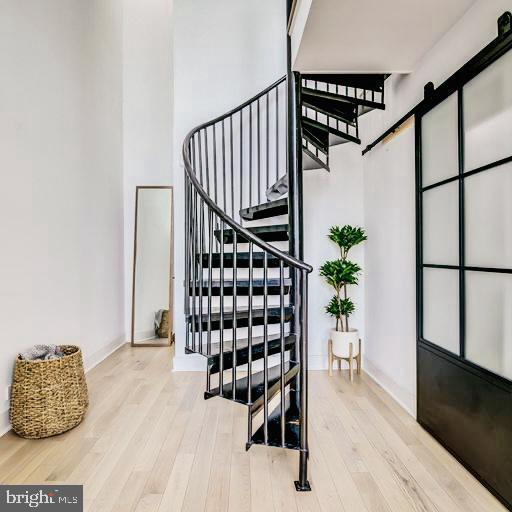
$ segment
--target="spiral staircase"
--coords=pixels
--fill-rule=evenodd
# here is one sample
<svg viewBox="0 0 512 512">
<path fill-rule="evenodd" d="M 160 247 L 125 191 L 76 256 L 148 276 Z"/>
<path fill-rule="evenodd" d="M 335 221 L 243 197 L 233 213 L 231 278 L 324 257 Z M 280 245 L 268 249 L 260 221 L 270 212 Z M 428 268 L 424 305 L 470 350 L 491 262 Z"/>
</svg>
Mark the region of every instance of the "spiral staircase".
<svg viewBox="0 0 512 512">
<path fill-rule="evenodd" d="M 248 434 L 246 448 L 259 444 L 299 451 L 299 477 L 295 484 L 297 491 L 310 490 L 307 474 L 308 444 L 307 434 L 308 276 L 313 268 L 302 260 L 302 172 L 329 171 L 329 147 L 349 143 L 360 144 L 358 122 L 360 116 L 374 109 L 384 109 L 384 75 L 302 75 L 291 72 L 237 108 L 192 130 L 184 142 L 186 225 L 186 251 L 185 304 L 187 327 L 186 352 L 202 354 L 207 359 L 206 399 L 217 396 L 243 404 L 248 407 Z"/>
</svg>

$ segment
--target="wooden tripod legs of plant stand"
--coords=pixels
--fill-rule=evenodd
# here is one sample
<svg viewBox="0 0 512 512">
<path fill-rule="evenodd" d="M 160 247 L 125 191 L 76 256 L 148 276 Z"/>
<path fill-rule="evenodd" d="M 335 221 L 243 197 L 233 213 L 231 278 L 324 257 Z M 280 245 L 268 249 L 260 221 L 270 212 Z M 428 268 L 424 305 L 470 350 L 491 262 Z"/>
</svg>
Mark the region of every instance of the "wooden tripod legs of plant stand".
<svg viewBox="0 0 512 512">
<path fill-rule="evenodd" d="M 357 372 L 359 376 L 361 372 L 361 339 L 359 339 L 359 348 L 357 356 L 353 356 L 353 345 L 351 342 L 349 345 L 349 357 L 339 357 L 334 354 L 332 348 L 332 341 L 330 338 L 328 341 L 328 364 L 329 376 L 333 376 L 332 371 L 335 359 L 338 363 L 338 369 L 341 370 L 341 361 L 344 360 L 348 362 L 349 367 L 349 371 L 350 381 L 353 382 L 353 364 L 355 360 Z"/>
</svg>

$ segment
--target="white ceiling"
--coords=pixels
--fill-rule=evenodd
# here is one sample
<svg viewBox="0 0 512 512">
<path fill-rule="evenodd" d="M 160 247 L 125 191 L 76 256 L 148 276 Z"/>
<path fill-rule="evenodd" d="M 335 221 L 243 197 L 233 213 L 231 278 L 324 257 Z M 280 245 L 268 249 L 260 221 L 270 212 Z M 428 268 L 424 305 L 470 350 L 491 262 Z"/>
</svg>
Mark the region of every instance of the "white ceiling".
<svg viewBox="0 0 512 512">
<path fill-rule="evenodd" d="M 386 72 L 407 73 L 413 70 L 416 62 L 459 20 L 475 0 L 311 0 L 298 2 L 297 16 L 303 20 L 291 25 L 294 59 L 294 69 L 303 72 Z"/>
</svg>

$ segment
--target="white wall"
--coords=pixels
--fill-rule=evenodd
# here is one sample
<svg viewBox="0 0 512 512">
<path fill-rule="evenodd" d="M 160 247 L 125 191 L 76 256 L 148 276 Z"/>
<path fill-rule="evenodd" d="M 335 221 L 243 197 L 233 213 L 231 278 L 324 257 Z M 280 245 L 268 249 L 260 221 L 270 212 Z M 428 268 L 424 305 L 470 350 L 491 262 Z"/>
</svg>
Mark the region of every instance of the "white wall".
<svg viewBox="0 0 512 512">
<path fill-rule="evenodd" d="M 0 0 L 0 60 L 2 67 L 0 86 L 0 164 L 2 183 L 0 190 L 0 235 L 3 242 L 0 259 L 0 431 L 7 427 L 7 387 L 11 380 L 13 362 L 18 352 L 36 343 L 79 343 L 84 351 L 86 365 L 93 364 L 124 340 L 123 289 L 123 238 L 121 73 L 121 0 L 45 0 Z"/>
<path fill-rule="evenodd" d="M 364 188 L 365 222 L 369 236 L 366 248 L 366 367 L 411 413 L 415 413 L 416 394 L 415 367 L 415 240 L 414 213 L 414 143 L 413 128 L 411 127 L 386 144 L 381 144 L 364 157 Z M 511 8 L 510 0 L 496 0 L 492 2 L 479 0 L 460 20 L 420 61 L 410 76 L 392 76 L 386 83 L 386 112 L 374 112 L 362 119 L 360 131 L 365 138 L 363 145 L 376 137 L 423 98 L 423 85 L 432 80 L 437 87 L 496 36 L 496 21 L 499 15 Z"/>
<path fill-rule="evenodd" d="M 186 134 L 197 125 L 225 112 L 246 100 L 286 73 L 286 22 L 285 3 L 272 0 L 221 0 L 214 2 L 207 0 L 175 0 L 174 7 L 174 148 L 173 182 L 176 191 L 175 198 L 175 315 L 176 353 L 174 364 L 176 370 L 204 368 L 204 359 L 199 356 L 184 355 L 185 329 L 183 306 L 184 254 L 183 246 L 184 240 L 183 166 L 181 156 L 181 147 Z"/>
<path fill-rule="evenodd" d="M 123 0 L 123 125 L 124 208 L 125 222 L 124 226 L 125 306 L 126 332 L 130 332 L 131 312 L 135 194 L 136 185 L 172 185 L 172 88 L 173 84 L 172 57 L 172 0 Z"/>
<path fill-rule="evenodd" d="M 327 237 L 330 227 L 336 225 L 342 226 L 346 224 L 364 227 L 363 190 L 363 163 L 358 145 L 348 143 L 330 148 L 330 173 L 323 170 L 304 171 L 304 259 L 315 268 L 309 278 L 309 356 L 311 369 L 327 369 L 327 341 L 329 337 L 329 331 L 335 327 L 335 320 L 325 312 L 325 307 L 334 294 L 334 290 L 325 283 L 325 279 L 319 276 L 319 268 L 325 261 L 339 258 L 339 250 Z M 349 295 L 355 303 L 356 310 L 349 320 L 350 327 L 358 329 L 363 339 L 365 326 L 364 315 L 365 306 L 364 297 L 365 278 L 363 273 L 360 277 L 359 285 L 349 287 Z M 350 250 L 349 259 L 357 263 L 364 269 L 364 243 Z"/>
</svg>

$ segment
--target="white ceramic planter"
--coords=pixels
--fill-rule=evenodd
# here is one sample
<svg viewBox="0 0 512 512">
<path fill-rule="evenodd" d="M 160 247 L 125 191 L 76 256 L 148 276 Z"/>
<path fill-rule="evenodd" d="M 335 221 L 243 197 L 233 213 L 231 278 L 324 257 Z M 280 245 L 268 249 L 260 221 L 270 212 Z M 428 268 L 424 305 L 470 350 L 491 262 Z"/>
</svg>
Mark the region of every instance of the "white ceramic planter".
<svg viewBox="0 0 512 512">
<path fill-rule="evenodd" d="M 359 346 L 359 334 L 357 329 L 351 329 L 347 332 L 343 332 L 334 330 L 331 331 L 332 349 L 334 355 L 338 357 L 349 357 L 350 353 L 350 343 L 352 343 L 352 357 L 358 356 Z"/>
</svg>

